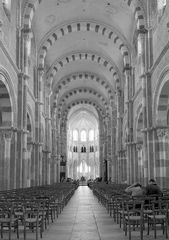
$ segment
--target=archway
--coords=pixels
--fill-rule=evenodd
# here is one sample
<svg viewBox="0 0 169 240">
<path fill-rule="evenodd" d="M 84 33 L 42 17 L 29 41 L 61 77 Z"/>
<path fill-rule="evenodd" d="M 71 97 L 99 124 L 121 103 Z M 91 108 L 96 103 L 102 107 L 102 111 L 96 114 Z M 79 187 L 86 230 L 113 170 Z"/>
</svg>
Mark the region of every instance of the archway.
<svg viewBox="0 0 169 240">
<path fill-rule="evenodd" d="M 12 109 L 10 97 L 8 90 L 5 84 L 0 79 L 0 139 L 1 137 L 0 146 L 0 186 L 2 186 L 2 190 L 10 189 L 10 181 L 11 163 L 11 143 L 12 133 L 11 129 L 12 125 Z"/>
<path fill-rule="evenodd" d="M 81 107 L 75 107 L 71 111 L 68 116 L 68 123 L 67 146 L 67 157 L 68 155 L 67 164 L 67 177 L 74 179 L 80 179 L 81 177 L 85 177 L 85 179 L 94 179 L 100 175 L 99 162 L 99 143 L 98 114 L 94 108 L 86 104 L 85 106 Z"/>
<path fill-rule="evenodd" d="M 157 127 L 156 134 L 156 143 L 155 145 L 156 153 L 154 165 L 154 173 L 157 180 L 160 183 L 161 187 L 166 187 L 168 184 L 169 176 L 168 178 L 169 172 L 169 167 L 168 169 L 169 159 L 169 153 L 168 149 L 169 147 L 169 143 L 168 118 L 169 108 L 168 104 L 169 100 L 169 80 L 168 71 L 166 71 L 159 88 L 157 90 L 157 96 L 155 100 L 156 102 L 156 107 L 155 111 L 156 115 L 156 123 Z"/>
</svg>

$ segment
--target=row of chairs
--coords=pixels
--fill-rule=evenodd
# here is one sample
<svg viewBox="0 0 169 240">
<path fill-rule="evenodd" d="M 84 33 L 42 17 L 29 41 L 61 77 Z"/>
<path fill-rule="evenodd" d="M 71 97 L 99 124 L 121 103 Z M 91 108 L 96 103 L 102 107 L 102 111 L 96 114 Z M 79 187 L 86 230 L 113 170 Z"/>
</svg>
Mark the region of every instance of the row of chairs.
<svg viewBox="0 0 169 240">
<path fill-rule="evenodd" d="M 43 186 L 35 187 L 24 189 L 19 189 L 7 191 L 0 192 L 0 223 L 1 239 L 8 235 L 8 239 L 11 240 L 14 235 L 18 240 L 21 233 L 23 234 L 23 239 L 26 240 L 28 232 L 34 234 L 36 240 L 38 240 L 39 236 L 42 238 L 42 235 L 47 226 L 56 219 L 72 196 L 76 188 L 73 184 L 69 183 L 62 183 L 49 186 Z"/>
<path fill-rule="evenodd" d="M 129 240 L 131 239 L 131 233 L 133 230 L 137 232 L 136 230 L 140 229 L 140 239 L 143 240 L 143 232 L 146 232 L 146 238 L 150 234 L 150 230 L 153 229 L 154 235 L 154 239 L 156 239 L 158 235 L 157 232 L 159 232 L 159 226 L 165 238 L 168 238 L 168 234 L 167 230 L 169 221 L 169 196 L 167 192 L 164 197 L 150 196 L 145 196 L 132 198 L 131 196 L 125 193 L 122 185 L 119 192 L 115 186 L 114 190 L 106 186 L 104 189 L 102 184 L 100 187 L 98 183 L 93 186 L 93 192 L 94 194 L 102 205 L 105 206 L 108 212 L 113 218 L 115 222 L 119 224 L 120 228 L 124 230 L 125 235 L 129 235 Z"/>
</svg>

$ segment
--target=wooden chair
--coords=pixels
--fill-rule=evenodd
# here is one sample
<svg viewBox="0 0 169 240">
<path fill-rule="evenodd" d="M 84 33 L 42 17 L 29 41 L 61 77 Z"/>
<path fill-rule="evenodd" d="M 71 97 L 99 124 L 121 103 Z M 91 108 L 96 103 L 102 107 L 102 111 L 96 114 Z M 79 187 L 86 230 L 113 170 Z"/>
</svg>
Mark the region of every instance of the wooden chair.
<svg viewBox="0 0 169 240">
<path fill-rule="evenodd" d="M 124 215 L 124 228 L 125 234 L 126 236 L 128 231 L 129 240 L 131 240 L 131 236 L 132 226 L 134 230 L 139 227 L 140 231 L 140 239 L 143 240 L 144 221 L 143 212 L 144 201 L 140 200 L 132 200 L 128 201 L 125 201 L 124 203 L 125 207 L 123 208 L 127 210 L 127 214 Z"/>
<path fill-rule="evenodd" d="M 38 240 L 39 234 L 40 232 L 40 236 L 42 239 L 43 225 L 43 219 L 41 215 L 40 214 L 40 208 L 38 203 L 36 202 L 32 203 L 26 203 L 24 207 L 24 240 L 26 240 L 26 235 L 27 231 L 35 232 L 36 236 L 36 240 Z"/>
<path fill-rule="evenodd" d="M 167 226 L 168 220 L 168 205 L 169 205 L 168 201 L 160 200 L 156 201 L 155 201 L 151 204 L 153 204 L 152 213 L 147 216 L 148 218 L 148 226 L 147 233 L 149 236 L 150 227 L 151 225 L 154 232 L 154 237 L 156 240 L 157 234 L 157 226 L 159 225 L 163 226 L 162 227 L 163 234 L 165 234 L 165 237 L 168 238 Z"/>
<path fill-rule="evenodd" d="M 19 238 L 18 231 L 18 220 L 13 213 L 13 207 L 8 205 L 9 204 L 4 204 L 2 205 L 1 203 L 0 208 L 0 220 L 1 236 L 2 240 L 3 238 L 4 231 L 9 233 L 9 238 L 7 239 L 11 240 L 12 229 L 13 227 L 14 232 L 18 233 L 17 234 L 17 238 Z"/>
</svg>

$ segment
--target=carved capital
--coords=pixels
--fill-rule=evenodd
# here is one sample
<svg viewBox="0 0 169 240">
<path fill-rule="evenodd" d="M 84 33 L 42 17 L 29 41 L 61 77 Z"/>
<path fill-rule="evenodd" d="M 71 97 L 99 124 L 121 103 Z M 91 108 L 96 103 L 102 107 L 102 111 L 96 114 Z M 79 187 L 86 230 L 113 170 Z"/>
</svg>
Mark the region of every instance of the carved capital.
<svg viewBox="0 0 169 240">
<path fill-rule="evenodd" d="M 160 128 L 158 129 L 157 130 L 157 135 L 159 139 L 165 138 L 165 137 L 169 138 L 169 129 L 164 128 Z"/>
<path fill-rule="evenodd" d="M 143 146 L 143 143 L 136 143 L 136 147 L 137 151 L 138 151 L 142 150 Z"/>
<path fill-rule="evenodd" d="M 12 128 L 7 129 L 9 128 L 5 129 L 0 129 L 0 136 L 2 140 L 11 140 L 13 133 L 13 132 Z"/>
</svg>

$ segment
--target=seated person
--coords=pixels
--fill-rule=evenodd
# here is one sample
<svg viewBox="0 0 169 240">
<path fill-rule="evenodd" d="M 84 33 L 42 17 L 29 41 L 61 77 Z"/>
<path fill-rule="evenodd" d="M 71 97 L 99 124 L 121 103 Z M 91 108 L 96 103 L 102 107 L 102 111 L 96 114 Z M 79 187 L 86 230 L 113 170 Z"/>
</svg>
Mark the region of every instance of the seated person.
<svg viewBox="0 0 169 240">
<path fill-rule="evenodd" d="M 148 184 L 145 189 L 145 195 L 155 195 L 162 196 L 163 194 L 162 195 L 162 190 L 160 188 L 157 184 L 155 180 L 154 179 L 150 179 Z"/>
<path fill-rule="evenodd" d="M 143 192 L 142 185 L 139 183 L 135 183 L 125 189 L 126 194 L 127 193 L 131 193 L 132 198 L 133 197 L 138 196 L 143 196 Z"/>
</svg>

